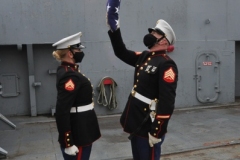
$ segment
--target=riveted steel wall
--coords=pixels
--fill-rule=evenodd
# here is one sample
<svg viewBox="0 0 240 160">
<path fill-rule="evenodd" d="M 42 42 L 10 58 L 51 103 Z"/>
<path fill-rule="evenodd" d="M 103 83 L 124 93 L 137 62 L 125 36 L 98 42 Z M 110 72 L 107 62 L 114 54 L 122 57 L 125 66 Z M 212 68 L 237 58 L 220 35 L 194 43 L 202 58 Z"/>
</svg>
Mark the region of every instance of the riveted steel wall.
<svg viewBox="0 0 240 160">
<path fill-rule="evenodd" d="M 105 10 L 106 0 L 70 0 L 66 1 L 62 0 L 20 0 L 16 1 L 10 0 L 2 0 L 0 7 L 0 74 L 11 73 L 15 73 L 20 76 L 19 83 L 21 93 L 18 97 L 6 98 L 0 97 L 0 113 L 9 115 L 13 114 L 22 115 L 29 115 L 49 113 L 51 109 L 55 104 L 56 97 L 55 76 L 54 71 L 58 64 L 51 56 L 53 49 L 50 45 L 62 38 L 81 31 L 83 35 L 81 39 L 87 48 L 84 51 L 86 55 L 80 67 L 82 72 L 90 79 L 94 86 L 95 93 L 95 107 L 98 115 L 121 113 L 127 100 L 128 95 L 132 87 L 133 77 L 133 68 L 125 64 L 115 57 L 107 33 L 108 30 L 105 23 Z M 239 19 L 240 11 L 238 8 L 240 5 L 240 0 L 163 0 L 159 1 L 155 0 L 136 0 L 126 1 L 122 0 L 120 11 L 120 24 L 123 38 L 127 48 L 137 51 L 141 51 L 146 49 L 142 42 L 142 38 L 146 34 L 149 27 L 154 27 L 157 20 L 161 18 L 170 23 L 176 34 L 177 40 L 174 52 L 169 54 L 176 62 L 179 68 L 179 81 L 177 90 L 176 107 L 185 107 L 205 105 L 197 100 L 197 89 L 195 75 L 195 60 L 200 52 L 212 50 L 217 55 L 221 64 L 219 68 L 219 83 L 221 90 L 218 99 L 210 104 L 234 102 L 235 92 L 238 93 L 240 89 L 239 85 L 235 85 L 235 41 L 240 41 L 240 26 Z M 110 111 L 105 107 L 96 104 L 96 100 L 98 95 L 96 88 L 99 82 L 105 76 L 111 76 L 116 81 L 118 85 L 116 89 L 118 104 L 118 108 L 112 111 Z"/>
<path fill-rule="evenodd" d="M 30 99 L 28 83 L 29 82 L 28 77 L 27 60 L 26 47 L 25 47 L 20 51 L 18 50 L 16 45 L 1 46 L 0 44 L 0 75 L 15 75 L 18 77 L 19 93 L 14 96 L 6 96 L 0 95 L 0 112 L 5 115 L 30 115 L 29 99 Z M 2 88 L 6 87 L 15 86 L 15 82 L 11 80 L 6 80 L 5 84 L 4 84 L 2 84 Z M 7 90 L 6 94 L 10 93 L 14 93 L 12 91 L 8 92 Z M 6 83 L 9 86 L 5 86 Z M 1 78 L 0 82 L 3 79 Z"/>
</svg>

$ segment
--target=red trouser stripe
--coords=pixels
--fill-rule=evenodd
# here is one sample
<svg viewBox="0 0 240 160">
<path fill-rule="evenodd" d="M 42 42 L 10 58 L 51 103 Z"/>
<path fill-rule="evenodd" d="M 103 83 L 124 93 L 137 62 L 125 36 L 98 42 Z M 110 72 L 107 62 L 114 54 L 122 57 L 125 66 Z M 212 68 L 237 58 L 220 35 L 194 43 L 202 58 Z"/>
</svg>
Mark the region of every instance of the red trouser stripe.
<svg viewBox="0 0 240 160">
<path fill-rule="evenodd" d="M 154 160 L 154 145 L 152 148 L 152 153 L 151 160 Z"/>
<path fill-rule="evenodd" d="M 82 147 L 79 147 L 78 150 L 79 150 L 77 158 L 77 160 L 81 160 L 82 154 Z"/>
</svg>

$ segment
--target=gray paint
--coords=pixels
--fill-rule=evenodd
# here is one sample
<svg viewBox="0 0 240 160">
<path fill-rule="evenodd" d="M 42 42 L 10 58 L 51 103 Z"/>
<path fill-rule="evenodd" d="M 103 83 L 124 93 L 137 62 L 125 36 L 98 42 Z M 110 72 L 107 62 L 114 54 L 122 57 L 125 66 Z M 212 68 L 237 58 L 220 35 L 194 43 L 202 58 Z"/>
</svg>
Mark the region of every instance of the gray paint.
<svg viewBox="0 0 240 160">
<path fill-rule="evenodd" d="M 79 31 L 83 31 L 83 41 L 88 42 L 97 42 L 108 41 L 106 34 L 107 29 L 105 23 L 105 9 L 106 1 L 90 0 L 79 1 L 75 0 L 63 1 L 65 0 L 44 0 L 40 1 L 34 0 L 22 0 L 18 1 L 2 0 L 0 8 L 0 19 L 1 25 L 0 36 L 0 44 L 20 44 L 43 43 L 52 43 L 63 37 L 70 35 Z M 238 7 L 240 4 L 239 0 L 184 0 L 174 1 L 164 0 L 160 1 L 152 0 L 146 1 L 140 0 L 136 1 L 122 1 L 120 13 L 121 19 L 121 26 L 126 40 L 135 41 L 140 41 L 148 27 L 153 27 L 159 18 L 166 19 L 172 26 L 176 33 L 178 41 L 201 40 L 238 40 L 240 35 L 238 31 L 240 24 L 238 19 L 239 11 Z M 210 19 L 210 24 L 205 24 L 206 19 Z"/>
<path fill-rule="evenodd" d="M 23 46 L 23 50 L 22 51 L 18 51 L 16 45 L 1 46 L 0 44 L 0 74 L 7 74 L 11 73 L 12 74 L 16 74 L 19 78 L 19 87 L 20 93 L 17 97 L 13 97 L 5 98 L 1 96 L 0 97 L 0 112 L 4 115 L 30 115 L 30 96 L 29 89 L 28 68 L 27 61 L 26 46 Z"/>
<path fill-rule="evenodd" d="M 2 148 L 0 146 L 0 154 L 2 158 L 7 158 L 7 156 L 8 152 Z"/>
<path fill-rule="evenodd" d="M 19 95 L 20 94 L 19 83 L 19 77 L 15 74 L 2 74 L 0 75 L 1 89 L 1 96 L 6 98 L 11 97 L 15 97 Z"/>
<path fill-rule="evenodd" d="M 1 126 L 0 130 L 6 130 L 10 128 L 11 126 L 11 129 L 16 129 L 16 125 L 9 120 L 9 119 L 4 116 L 5 115 L 0 114 L 0 119 L 3 121 L 0 121 L 0 126 Z M 2 124 L 3 122 L 4 124 L 5 125 Z"/>
<path fill-rule="evenodd" d="M 205 51 L 210 51 L 208 50 L 214 51 L 218 55 L 221 62 L 220 69 L 220 79 L 220 84 L 221 92 L 218 99 L 215 103 L 225 103 L 234 102 L 234 91 L 233 93 L 235 80 L 233 73 L 235 72 L 229 72 L 235 70 L 234 61 L 234 42 L 228 41 L 227 42 L 221 41 L 215 42 L 217 41 L 210 41 L 207 43 L 203 41 L 202 42 L 198 41 L 194 41 L 192 42 L 179 42 L 176 44 L 176 48 L 174 52 L 170 54 L 170 58 L 171 57 L 176 60 L 176 62 L 179 68 L 179 81 L 177 91 L 176 103 L 176 107 L 185 107 L 203 105 L 203 104 L 197 101 L 196 95 L 197 89 L 196 85 L 196 81 L 194 77 L 195 73 L 195 60 L 198 54 Z M 228 78 L 232 76 L 234 78 Z M 210 78 L 212 77 L 207 77 Z"/>
<path fill-rule="evenodd" d="M 28 66 L 29 82 L 29 88 L 30 98 L 30 102 L 31 116 L 36 116 L 37 114 L 36 98 L 35 93 L 35 89 L 33 85 L 35 81 L 34 71 L 33 54 L 33 50 L 32 45 L 28 44 L 27 46 L 27 50 Z"/>
<path fill-rule="evenodd" d="M 95 96 L 95 108 L 98 115 L 114 114 L 122 112 L 133 83 L 133 68 L 125 64 L 115 57 L 107 33 L 108 30 L 105 23 L 105 10 L 106 1 L 92 0 L 86 0 L 82 1 L 72 0 L 66 1 L 60 0 L 45 0 L 41 1 L 33 0 L 22 0 L 18 1 L 8 0 L 2 0 L 0 8 L 0 74 L 9 73 L 15 73 L 20 77 L 19 81 L 19 85 L 21 93 L 18 97 L 6 99 L 0 96 L 0 104 L 1 113 L 8 115 L 31 115 L 51 113 L 51 109 L 55 107 L 56 99 L 55 74 L 58 63 L 53 59 L 51 54 L 54 49 L 51 44 L 69 35 L 82 31 L 83 35 L 81 39 L 83 43 L 87 48 L 84 51 L 86 55 L 80 67 L 81 71 L 89 78 L 94 86 Z M 235 101 L 235 95 L 240 97 L 240 84 L 238 79 L 239 67 L 237 63 L 240 59 L 238 54 L 239 50 L 239 43 L 234 42 L 240 40 L 240 25 L 238 16 L 240 12 L 238 8 L 240 4 L 240 0 L 180 0 L 176 1 L 170 0 L 164 0 L 160 1 L 152 0 L 147 1 L 141 0 L 135 0 L 131 1 L 121 1 L 120 22 L 122 34 L 126 47 L 135 51 L 141 51 L 146 49 L 142 42 L 142 38 L 147 32 L 147 28 L 155 26 L 157 19 L 162 18 L 169 22 L 175 31 L 177 39 L 174 52 L 169 54 L 176 62 L 179 68 L 179 78 L 176 101 L 176 108 L 204 105 L 206 104 L 198 101 L 197 97 L 196 74 L 195 61 L 199 53 L 210 51 L 216 53 L 220 60 L 219 71 L 219 84 L 220 92 L 217 99 L 209 104 L 222 103 L 230 103 Z M 116 91 L 118 103 L 118 108 L 112 111 L 109 110 L 105 107 L 98 105 L 96 101 L 98 94 L 96 88 L 100 80 L 106 76 L 111 76 L 118 84 Z M 26 43 L 28 46 L 32 45 L 32 58 L 28 59 L 27 56 L 31 53 L 26 51 Z M 34 84 L 38 86 L 33 87 Z"/>
<path fill-rule="evenodd" d="M 56 77 L 55 79 L 56 74 L 50 74 L 49 75 L 48 70 L 56 70 L 58 65 L 59 65 L 57 61 L 52 57 L 52 49 L 51 45 L 43 45 L 39 44 L 37 45 L 33 45 L 34 59 L 35 77 L 35 81 L 40 82 L 41 82 L 41 86 L 35 87 L 36 95 L 37 108 L 38 114 L 50 113 L 51 112 L 51 108 L 55 108 L 56 98 Z"/>
<path fill-rule="evenodd" d="M 167 135 L 165 138 L 162 148 L 162 154 L 161 159 L 168 160 L 239 160 L 240 140 L 239 141 L 240 108 L 239 103 L 235 103 L 231 105 L 217 105 L 209 107 L 205 107 L 175 110 L 169 122 Z M 53 117 L 40 116 L 36 117 L 20 116 L 12 116 L 14 117 L 9 117 L 18 127 L 16 131 L 1 131 L 0 145 L 9 152 L 8 159 L 27 160 L 63 160 L 62 154 L 57 140 L 58 134 L 56 123 Z M 100 139 L 95 142 L 92 149 L 90 160 L 132 160 L 131 146 L 128 137 L 130 135 L 122 131 L 122 128 L 119 122 L 119 115 L 103 117 L 98 119 L 102 135 Z"/>
<path fill-rule="evenodd" d="M 218 98 L 221 91 L 220 92 L 220 87 L 219 83 L 220 73 L 219 68 L 220 63 L 218 54 L 214 51 L 204 51 L 199 53 L 196 59 L 195 67 L 195 71 L 196 75 L 195 74 L 196 88 L 197 98 L 199 102 L 204 103 L 208 103 L 215 102 Z"/>
</svg>

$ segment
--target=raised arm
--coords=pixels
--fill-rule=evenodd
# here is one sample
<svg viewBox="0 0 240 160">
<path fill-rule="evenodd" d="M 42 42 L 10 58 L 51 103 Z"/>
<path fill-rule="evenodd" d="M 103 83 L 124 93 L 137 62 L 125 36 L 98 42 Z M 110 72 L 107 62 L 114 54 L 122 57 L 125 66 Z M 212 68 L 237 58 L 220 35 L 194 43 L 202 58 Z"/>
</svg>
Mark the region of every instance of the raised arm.
<svg viewBox="0 0 240 160">
<path fill-rule="evenodd" d="M 119 19 L 120 4 L 121 0 L 108 0 L 107 3 L 106 8 L 107 10 L 106 15 L 106 19 L 107 25 L 109 28 L 108 34 L 110 38 L 113 49 L 116 56 L 123 61 L 128 64 L 134 67 L 141 53 L 130 50 L 127 49 L 124 43 L 121 35 L 120 26 L 120 17 Z"/>
</svg>

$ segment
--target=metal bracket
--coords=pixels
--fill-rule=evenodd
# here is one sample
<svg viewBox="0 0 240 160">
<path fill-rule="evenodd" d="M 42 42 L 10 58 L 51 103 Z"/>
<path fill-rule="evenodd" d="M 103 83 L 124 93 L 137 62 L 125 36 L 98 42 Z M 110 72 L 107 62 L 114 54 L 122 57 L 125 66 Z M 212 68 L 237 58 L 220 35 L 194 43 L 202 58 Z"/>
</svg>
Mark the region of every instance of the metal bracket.
<svg viewBox="0 0 240 160">
<path fill-rule="evenodd" d="M 0 95 L 2 95 L 2 85 L 0 81 Z"/>
<path fill-rule="evenodd" d="M 5 160 L 7 157 L 8 152 L 2 148 L 0 146 L 0 159 L 4 158 Z"/>
<path fill-rule="evenodd" d="M 2 120 L 9 125 L 15 129 L 16 127 L 17 126 L 10 121 L 4 116 L 0 113 L 0 119 Z"/>
<path fill-rule="evenodd" d="M 52 74 L 56 74 L 57 71 L 55 70 L 48 70 L 48 74 L 51 75 Z"/>
<path fill-rule="evenodd" d="M 37 87 L 41 86 L 41 82 L 34 82 L 33 85 L 33 87 Z"/>
</svg>

